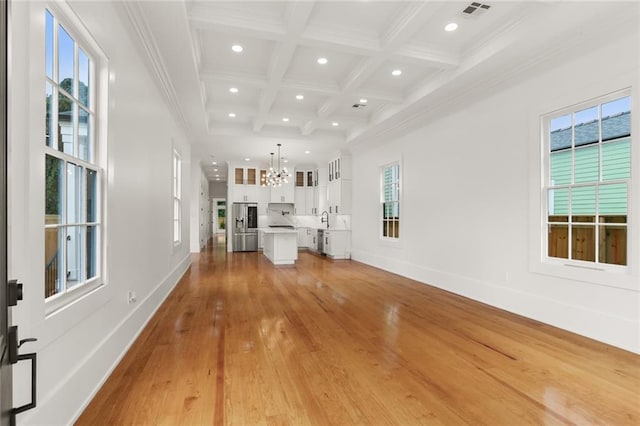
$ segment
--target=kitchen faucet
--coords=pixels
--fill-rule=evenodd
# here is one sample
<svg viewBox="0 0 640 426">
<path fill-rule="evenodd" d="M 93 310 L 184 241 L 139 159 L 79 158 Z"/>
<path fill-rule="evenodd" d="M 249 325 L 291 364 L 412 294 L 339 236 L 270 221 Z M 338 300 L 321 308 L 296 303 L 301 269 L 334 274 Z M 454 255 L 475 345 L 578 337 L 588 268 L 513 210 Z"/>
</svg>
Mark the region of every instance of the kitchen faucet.
<svg viewBox="0 0 640 426">
<path fill-rule="evenodd" d="M 327 230 L 329 227 L 329 215 L 327 211 L 323 211 L 321 214 L 321 223 L 327 223 Z M 325 219 L 325 215 L 326 213 L 326 217 Z"/>
</svg>

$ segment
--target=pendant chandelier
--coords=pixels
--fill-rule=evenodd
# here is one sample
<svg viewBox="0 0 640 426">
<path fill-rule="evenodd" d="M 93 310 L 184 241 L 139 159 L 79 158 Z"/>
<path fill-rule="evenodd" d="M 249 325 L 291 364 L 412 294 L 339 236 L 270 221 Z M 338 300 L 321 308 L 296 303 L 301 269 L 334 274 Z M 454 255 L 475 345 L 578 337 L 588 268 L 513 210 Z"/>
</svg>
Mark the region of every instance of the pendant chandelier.
<svg viewBox="0 0 640 426">
<path fill-rule="evenodd" d="M 280 154 L 281 144 L 277 144 L 278 148 L 278 154 L 277 169 L 274 169 L 274 163 L 273 159 L 274 153 L 270 153 L 271 157 L 271 166 L 268 171 L 266 177 L 266 182 L 268 186 L 274 187 L 278 187 L 284 184 L 288 183 L 287 178 L 291 176 L 286 167 L 282 168 L 280 164 L 281 158 Z"/>
</svg>

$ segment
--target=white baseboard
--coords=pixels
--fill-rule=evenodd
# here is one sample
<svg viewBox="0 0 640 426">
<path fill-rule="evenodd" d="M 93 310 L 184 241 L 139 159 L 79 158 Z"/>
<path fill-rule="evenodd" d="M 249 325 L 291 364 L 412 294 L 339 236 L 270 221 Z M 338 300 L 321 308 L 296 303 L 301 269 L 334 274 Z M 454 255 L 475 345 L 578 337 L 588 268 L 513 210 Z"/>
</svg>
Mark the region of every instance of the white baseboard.
<svg viewBox="0 0 640 426">
<path fill-rule="evenodd" d="M 564 302 L 539 295 L 488 282 L 427 268 L 411 263 L 384 257 L 362 250 L 352 250 L 352 259 L 462 296 L 532 319 L 632 352 L 640 353 L 640 332 L 638 323 L 628 319 Z"/>
<path fill-rule="evenodd" d="M 26 414 L 19 422 L 29 424 L 36 423 L 47 424 L 46 420 L 38 418 L 39 412 L 49 412 L 57 407 L 68 407 L 74 414 L 63 424 L 72 424 L 76 421 L 111 374 L 161 305 L 187 270 L 191 263 L 191 256 L 189 253 L 155 288 L 144 300 L 139 301 L 137 307 L 121 320 L 103 340 L 88 354 L 81 359 L 74 371 L 70 372 L 62 382 L 42 400 L 38 402 L 38 410 L 34 412 L 32 418 Z M 69 407 L 74 401 L 70 400 L 68 391 L 64 392 L 56 391 L 60 389 L 79 389 L 86 388 L 87 378 L 97 374 L 101 376 L 91 391 L 82 393 L 82 400 L 76 408 Z"/>
</svg>

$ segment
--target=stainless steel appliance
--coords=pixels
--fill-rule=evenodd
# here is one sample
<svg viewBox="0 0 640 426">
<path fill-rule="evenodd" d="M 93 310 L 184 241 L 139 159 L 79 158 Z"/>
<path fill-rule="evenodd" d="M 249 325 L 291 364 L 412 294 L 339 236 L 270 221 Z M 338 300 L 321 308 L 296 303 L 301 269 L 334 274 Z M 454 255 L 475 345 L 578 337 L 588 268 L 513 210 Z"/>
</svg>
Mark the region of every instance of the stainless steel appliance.
<svg viewBox="0 0 640 426">
<path fill-rule="evenodd" d="M 318 253 L 322 254 L 326 254 L 324 252 L 324 230 L 322 229 L 318 229 L 317 232 L 317 249 Z"/>
<path fill-rule="evenodd" d="M 258 210 L 257 203 L 233 203 L 232 208 L 232 216 L 231 220 L 233 244 L 233 251 L 258 251 L 258 235 L 257 231 L 258 223 Z"/>
</svg>

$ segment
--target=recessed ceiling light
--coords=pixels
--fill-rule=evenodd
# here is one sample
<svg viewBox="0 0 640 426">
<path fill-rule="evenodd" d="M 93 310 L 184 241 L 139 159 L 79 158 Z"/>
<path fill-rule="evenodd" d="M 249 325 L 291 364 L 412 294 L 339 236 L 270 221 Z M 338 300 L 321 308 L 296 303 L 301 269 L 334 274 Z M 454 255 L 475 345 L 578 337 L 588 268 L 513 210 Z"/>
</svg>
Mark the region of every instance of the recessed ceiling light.
<svg viewBox="0 0 640 426">
<path fill-rule="evenodd" d="M 287 117 L 283 117 L 282 120 L 284 122 L 288 122 L 289 120 L 289 118 Z"/>
<path fill-rule="evenodd" d="M 288 163 L 290 161 L 286 159 L 283 159 L 284 164 L 285 163 Z"/>
<path fill-rule="evenodd" d="M 216 178 L 216 181 L 220 181 L 220 178 Z"/>
<path fill-rule="evenodd" d="M 458 24 L 453 22 L 451 23 L 449 23 L 444 27 L 445 31 L 450 32 L 454 31 L 458 28 Z"/>
<path fill-rule="evenodd" d="M 237 45 L 237 44 L 231 47 L 232 50 L 237 53 L 241 53 L 243 51 L 243 47 L 241 45 Z"/>
<path fill-rule="evenodd" d="M 219 177 L 218 173 L 217 175 L 216 173 L 215 177 Z"/>
<path fill-rule="evenodd" d="M 307 150 L 303 153 L 308 154 L 310 154 L 310 152 L 311 151 Z"/>
<path fill-rule="evenodd" d="M 246 158 L 243 160 L 247 161 L 250 161 L 250 158 Z"/>
<path fill-rule="evenodd" d="M 332 126 L 336 127 L 340 124 L 338 122 L 332 122 Z"/>
<path fill-rule="evenodd" d="M 361 98 L 359 102 L 363 104 L 365 104 L 369 101 L 365 98 Z"/>
<path fill-rule="evenodd" d="M 233 118 L 237 117 L 236 116 L 236 114 L 234 113 L 230 113 L 229 112 L 228 117 Z"/>
<path fill-rule="evenodd" d="M 328 63 L 328 62 L 327 58 L 323 57 L 321 57 L 317 59 L 317 63 L 321 65 L 324 65 Z"/>
<path fill-rule="evenodd" d="M 296 97 L 297 100 L 302 100 L 304 99 L 304 95 L 300 94 L 297 94 Z"/>
<path fill-rule="evenodd" d="M 402 74 L 402 70 L 398 69 L 394 69 L 396 70 L 393 70 L 391 74 L 394 76 L 400 76 Z"/>
<path fill-rule="evenodd" d="M 238 91 L 238 88 L 234 87 L 232 87 L 228 90 L 232 93 L 238 93 L 239 89 Z"/>
<path fill-rule="evenodd" d="M 212 160 L 212 165 L 217 165 L 217 162 L 213 161 Z"/>
<path fill-rule="evenodd" d="M 218 172 L 220 170 L 216 168 L 215 167 L 214 172 Z"/>
</svg>

